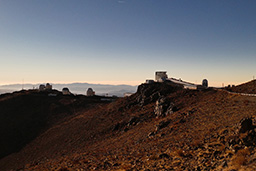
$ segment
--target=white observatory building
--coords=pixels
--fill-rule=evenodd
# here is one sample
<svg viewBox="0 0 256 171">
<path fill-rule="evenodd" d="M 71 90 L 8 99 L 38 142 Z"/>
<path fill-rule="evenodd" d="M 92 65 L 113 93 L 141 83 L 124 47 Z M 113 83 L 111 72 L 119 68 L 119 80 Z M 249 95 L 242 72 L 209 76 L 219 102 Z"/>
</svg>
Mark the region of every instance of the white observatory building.
<svg viewBox="0 0 256 171">
<path fill-rule="evenodd" d="M 95 94 L 95 93 L 92 88 L 88 88 L 87 93 L 86 92 L 87 96 L 94 96 Z"/>
<path fill-rule="evenodd" d="M 168 77 L 166 73 L 168 72 L 165 71 L 156 71 L 155 74 L 155 81 L 158 82 L 162 82 L 166 81 L 166 80 Z"/>
<path fill-rule="evenodd" d="M 66 87 L 62 89 L 62 94 L 65 95 L 70 95 L 71 94 L 68 88 Z"/>
</svg>

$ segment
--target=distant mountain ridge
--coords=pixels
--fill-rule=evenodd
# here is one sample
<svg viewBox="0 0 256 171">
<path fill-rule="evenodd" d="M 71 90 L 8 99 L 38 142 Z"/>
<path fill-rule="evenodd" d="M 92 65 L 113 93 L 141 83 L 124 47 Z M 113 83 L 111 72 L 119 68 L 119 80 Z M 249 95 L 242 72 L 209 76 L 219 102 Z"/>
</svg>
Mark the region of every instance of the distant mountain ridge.
<svg viewBox="0 0 256 171">
<path fill-rule="evenodd" d="M 60 91 L 65 87 L 69 88 L 70 91 L 75 94 L 86 94 L 86 92 L 88 88 L 92 88 L 96 93 L 96 95 L 105 95 L 107 94 L 111 96 L 113 95 L 121 97 L 126 93 L 128 92 L 131 93 L 135 93 L 137 89 L 137 86 L 125 85 L 117 85 L 99 84 L 79 83 L 70 83 L 68 84 L 51 84 L 53 85 L 53 89 L 59 90 Z M 36 89 L 38 88 L 40 84 L 39 83 L 37 84 L 23 84 L 25 85 L 19 84 L 1 85 L 0 88 L 0 94 L 13 92 L 14 91 L 18 91 L 22 89 Z"/>
</svg>

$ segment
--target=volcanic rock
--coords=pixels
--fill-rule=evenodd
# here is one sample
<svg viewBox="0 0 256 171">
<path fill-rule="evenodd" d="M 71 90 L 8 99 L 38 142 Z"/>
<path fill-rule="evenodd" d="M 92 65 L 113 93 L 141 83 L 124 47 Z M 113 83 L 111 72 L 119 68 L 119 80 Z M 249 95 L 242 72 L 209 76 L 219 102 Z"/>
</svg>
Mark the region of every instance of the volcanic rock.
<svg viewBox="0 0 256 171">
<path fill-rule="evenodd" d="M 170 102 L 169 99 L 166 98 L 162 96 L 156 101 L 154 112 L 156 117 L 164 117 L 168 115 L 173 113 L 173 112 L 177 110 L 177 109 L 174 105 L 174 103 Z"/>
<path fill-rule="evenodd" d="M 251 118 L 245 118 L 241 120 L 240 123 L 240 127 L 241 127 L 239 131 L 240 133 L 244 133 L 248 131 L 253 129 L 252 120 Z"/>
</svg>

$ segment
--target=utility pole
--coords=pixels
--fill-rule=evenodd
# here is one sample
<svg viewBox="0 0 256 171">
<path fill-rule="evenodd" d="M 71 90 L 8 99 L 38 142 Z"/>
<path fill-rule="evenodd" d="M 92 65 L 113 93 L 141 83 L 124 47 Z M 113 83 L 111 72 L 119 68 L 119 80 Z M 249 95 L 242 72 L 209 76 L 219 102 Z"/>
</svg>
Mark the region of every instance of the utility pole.
<svg viewBox="0 0 256 171">
<path fill-rule="evenodd" d="M 22 91 L 24 88 L 24 79 L 22 79 Z"/>
<path fill-rule="evenodd" d="M 253 81 L 255 78 L 255 76 L 253 76 Z"/>
</svg>

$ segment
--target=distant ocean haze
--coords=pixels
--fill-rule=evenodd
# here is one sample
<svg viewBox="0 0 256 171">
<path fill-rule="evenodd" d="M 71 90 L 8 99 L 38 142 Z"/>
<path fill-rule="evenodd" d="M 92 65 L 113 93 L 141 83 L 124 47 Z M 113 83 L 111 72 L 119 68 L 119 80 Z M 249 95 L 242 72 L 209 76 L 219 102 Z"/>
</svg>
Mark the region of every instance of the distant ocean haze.
<svg viewBox="0 0 256 171">
<path fill-rule="evenodd" d="M 73 83 L 69 84 L 52 84 L 54 90 L 55 89 L 61 91 L 65 87 L 69 88 L 70 92 L 74 94 L 83 94 L 85 95 L 88 88 L 92 88 L 95 91 L 96 95 L 104 95 L 108 94 L 110 96 L 114 95 L 117 96 L 121 97 L 124 96 L 124 93 L 135 93 L 137 89 L 137 86 L 125 85 L 116 85 L 98 84 L 78 83 Z M 22 88 L 26 90 L 31 89 L 38 89 L 38 88 L 40 84 L 23 84 L 25 85 L 19 84 L 12 84 L 8 85 L 4 85 L 0 86 L 0 94 L 9 93 L 16 91 L 22 90 Z"/>
<path fill-rule="evenodd" d="M 8 89 L 4 89 L 0 88 L 0 94 L 9 93 L 13 92 L 15 90 Z"/>
</svg>

